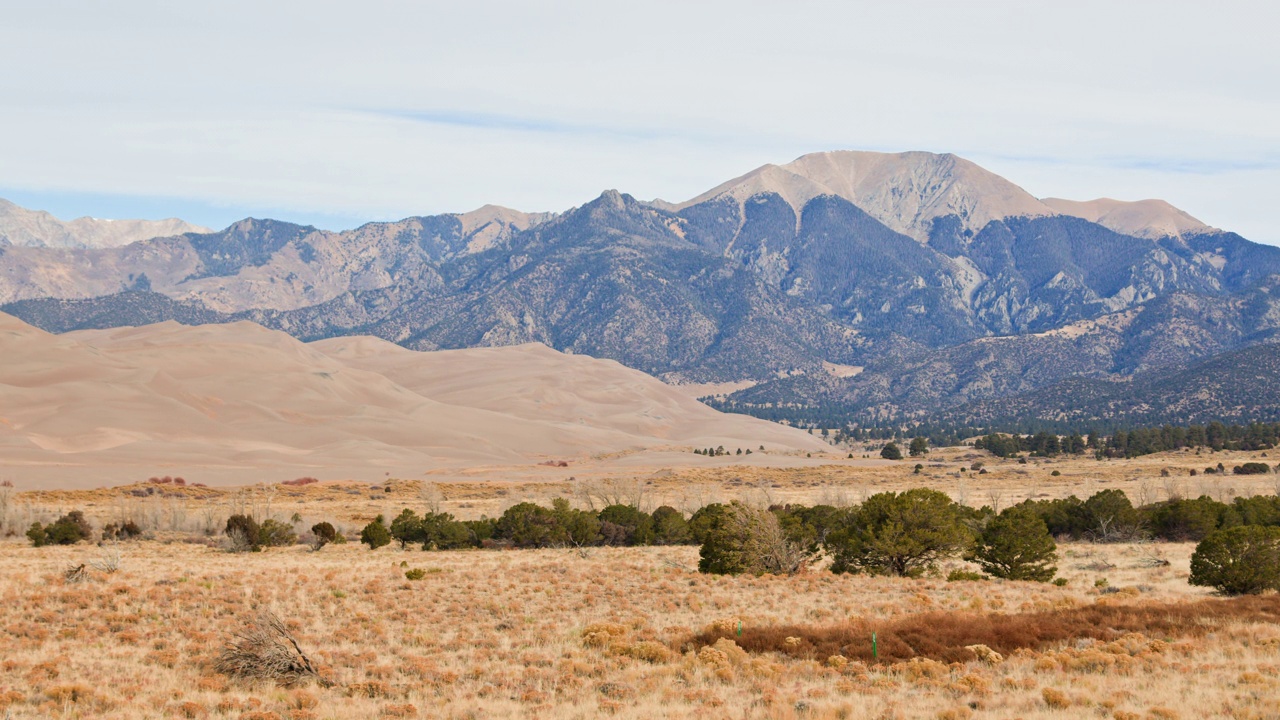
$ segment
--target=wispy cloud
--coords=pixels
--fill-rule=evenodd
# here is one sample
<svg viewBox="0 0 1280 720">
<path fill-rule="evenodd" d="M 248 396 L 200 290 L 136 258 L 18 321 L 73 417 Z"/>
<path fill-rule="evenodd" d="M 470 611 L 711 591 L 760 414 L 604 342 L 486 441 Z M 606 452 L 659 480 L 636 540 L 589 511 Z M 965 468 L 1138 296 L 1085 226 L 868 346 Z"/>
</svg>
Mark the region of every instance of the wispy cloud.
<svg viewBox="0 0 1280 720">
<path fill-rule="evenodd" d="M 1280 158 L 1264 154 L 1248 159 L 1169 156 L 1106 155 L 1104 156 L 994 153 L 975 150 L 971 153 L 959 151 L 959 155 L 973 159 L 996 160 L 1001 162 L 1054 167 L 1073 167 L 1091 166 L 1101 168 L 1150 171 L 1172 174 L 1203 175 L 1216 175 L 1240 172 L 1280 170 Z"/>
<path fill-rule="evenodd" d="M 402 119 L 425 124 L 491 130 L 560 135 L 594 136 L 617 139 L 643 140 L 686 139 L 699 139 L 699 134 L 667 128 L 628 127 L 575 123 L 552 118 L 524 116 L 480 112 L 458 109 L 400 110 L 392 109 L 366 109 L 358 111 L 370 115 Z"/>
<path fill-rule="evenodd" d="M 1259 171 L 1268 171 L 1280 169 L 1280 158 L 1272 157 L 1262 157 L 1246 160 L 1163 157 L 1141 157 L 1119 156 L 1101 160 L 1107 165 L 1118 168 L 1156 171 L 1166 173 L 1205 175 L 1215 175 L 1238 172 Z"/>
</svg>

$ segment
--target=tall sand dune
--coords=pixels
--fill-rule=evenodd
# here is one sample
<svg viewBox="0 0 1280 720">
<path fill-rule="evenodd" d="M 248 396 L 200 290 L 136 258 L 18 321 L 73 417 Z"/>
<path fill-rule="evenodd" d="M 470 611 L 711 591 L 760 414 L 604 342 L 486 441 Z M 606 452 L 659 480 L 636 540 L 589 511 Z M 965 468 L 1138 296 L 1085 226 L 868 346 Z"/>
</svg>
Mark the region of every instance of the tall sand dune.
<svg viewBox="0 0 1280 720">
<path fill-rule="evenodd" d="M 69 487 L 133 482 L 155 475 L 181 475 L 191 482 L 226 483 L 272 482 L 306 475 L 327 478 L 375 479 L 487 468 L 535 468 L 546 460 L 597 463 L 604 457 L 655 453 L 664 460 L 700 458 L 688 452 L 692 447 L 769 448 L 776 452 L 820 452 L 828 447 L 806 433 L 744 416 L 718 413 L 652 377 L 610 361 L 564 354 L 540 345 L 422 353 L 369 337 L 346 337 L 309 344 L 251 323 L 190 327 L 172 323 L 51 335 L 4 314 L 0 319 L 0 475 L 26 486 Z"/>
</svg>

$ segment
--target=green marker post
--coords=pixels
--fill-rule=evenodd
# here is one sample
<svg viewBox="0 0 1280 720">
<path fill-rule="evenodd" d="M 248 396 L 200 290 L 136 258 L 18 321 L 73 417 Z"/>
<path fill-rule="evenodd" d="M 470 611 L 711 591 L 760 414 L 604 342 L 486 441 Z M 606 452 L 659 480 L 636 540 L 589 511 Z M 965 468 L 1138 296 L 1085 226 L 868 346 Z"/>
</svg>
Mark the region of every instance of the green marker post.
<svg viewBox="0 0 1280 720">
<path fill-rule="evenodd" d="M 877 634 L 873 631 L 872 639 L 872 643 L 873 659 L 878 659 Z"/>
</svg>

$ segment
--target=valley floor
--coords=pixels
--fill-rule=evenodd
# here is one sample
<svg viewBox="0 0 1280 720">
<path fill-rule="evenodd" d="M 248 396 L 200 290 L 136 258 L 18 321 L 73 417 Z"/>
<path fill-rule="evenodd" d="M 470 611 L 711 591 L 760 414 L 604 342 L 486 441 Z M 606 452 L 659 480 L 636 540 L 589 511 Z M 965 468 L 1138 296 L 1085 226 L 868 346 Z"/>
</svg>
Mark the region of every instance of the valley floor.
<svg viewBox="0 0 1280 720">
<path fill-rule="evenodd" d="M 983 613 L 1058 613 L 1095 605 L 1192 602 L 1208 594 L 1186 584 L 1190 545 L 1063 545 L 1062 572 L 1069 585 L 872 578 L 813 571 L 794 577 L 717 577 L 696 573 L 697 548 L 428 552 L 347 544 L 312 552 L 300 546 L 235 556 L 201 544 L 142 542 L 120 545 L 120 570 L 109 575 L 95 570 L 82 584 L 63 579 L 65 567 L 94 560 L 105 551 L 91 546 L 33 548 L 9 540 L 1 545 L 0 707 L 14 718 L 365 718 L 392 717 L 685 718 L 1021 718 L 1094 716 L 1124 718 L 1275 717 L 1280 711 L 1277 671 L 1280 628 L 1268 623 L 1208 619 L 1202 633 L 1122 633 L 1112 641 L 1076 638 L 1015 652 L 1003 661 L 843 663 L 803 652 L 748 654 L 723 639 L 710 652 L 689 639 L 711 624 L 755 630 L 774 624 L 828 626 L 853 618 L 883 624 L 927 612 L 958 622 Z M 333 686 L 254 686 L 227 679 L 211 667 L 226 638 L 262 608 L 281 616 Z M 406 569 L 425 569 L 422 580 L 407 580 Z M 1152 566 L 1156 554 L 1172 565 Z"/>
<path fill-rule="evenodd" d="M 1189 476 L 1189 469 L 1248 461 L 1259 453 L 1172 453 L 1127 461 L 1065 460 L 1004 461 L 966 449 L 933 452 L 918 475 L 912 462 L 772 469 L 744 467 L 710 458 L 705 466 L 583 480 L 516 481 L 337 483 L 219 489 L 156 483 L 94 490 L 24 491 L 0 487 L 0 520 L 11 535 L 0 544 L 0 718 L 229 718 L 259 720 L 322 718 L 870 718 L 1271 718 L 1280 716 L 1280 596 L 1225 601 L 1187 583 L 1192 544 L 1062 544 L 1058 566 L 1067 585 L 832 575 L 819 567 L 793 577 L 724 577 L 698 574 L 696 547 L 666 547 L 434 552 L 388 546 L 373 552 L 355 542 L 311 551 L 302 545 L 237 555 L 219 549 L 216 535 L 229 513 L 246 512 L 309 524 L 328 519 L 353 538 L 372 515 L 435 505 L 462 518 L 495 515 L 516 502 L 566 496 L 581 504 L 613 497 L 684 508 L 739 497 L 770 502 L 859 502 L 867 493 L 929 485 L 977 505 L 1122 487 L 1139 503 L 1174 495 L 1274 493 L 1274 476 Z M 311 682 L 288 688 L 246 684 L 215 672 L 214 663 L 229 637 L 265 609 L 284 619 L 329 685 Z M 108 546 L 32 547 L 21 538 L 22 526 L 82 508 L 97 527 L 124 516 L 138 518 L 150 539 Z M 868 636 L 844 640 L 835 659 L 817 640 L 846 626 L 879 631 L 879 657 L 871 656 Z M 952 639 L 968 633 L 1005 655 L 998 663 Z M 1114 608 L 1133 612 L 1080 630 L 1079 620 Z M 67 568 L 87 564 L 83 582 L 67 581 Z M 975 460 L 985 463 L 986 475 L 967 470 Z M 107 573 L 104 568 L 118 552 L 119 570 Z"/>
</svg>

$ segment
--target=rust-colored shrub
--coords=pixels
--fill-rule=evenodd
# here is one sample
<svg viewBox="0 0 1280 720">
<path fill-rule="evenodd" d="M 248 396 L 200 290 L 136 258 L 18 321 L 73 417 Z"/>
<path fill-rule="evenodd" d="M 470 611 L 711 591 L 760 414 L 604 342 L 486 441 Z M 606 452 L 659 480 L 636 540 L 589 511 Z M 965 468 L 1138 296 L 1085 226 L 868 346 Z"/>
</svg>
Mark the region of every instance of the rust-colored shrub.
<svg viewBox="0 0 1280 720">
<path fill-rule="evenodd" d="M 684 640 L 683 647 L 714 646 L 718 640 L 731 638 L 741 648 L 752 653 L 775 652 L 794 657 L 823 659 L 836 655 L 872 663 L 871 633 L 877 634 L 878 660 L 883 663 L 898 663 L 918 657 L 948 662 L 965 662 L 975 659 L 970 646 L 979 645 L 1006 656 L 1021 648 L 1039 649 L 1062 641 L 1090 638 L 1110 642 L 1132 632 L 1157 637 L 1200 636 L 1227 621 L 1280 623 L 1280 596 L 1270 595 L 1180 603 L 1148 603 L 1132 605 L 1098 605 L 1011 615 L 958 612 L 927 612 L 878 623 L 860 619 L 831 625 L 746 626 L 740 636 L 718 624 Z"/>
<path fill-rule="evenodd" d="M 1042 697 L 1046 705 L 1051 708 L 1058 709 L 1064 709 L 1070 707 L 1071 702 L 1066 693 L 1058 689 L 1045 687 L 1042 691 Z"/>
</svg>

